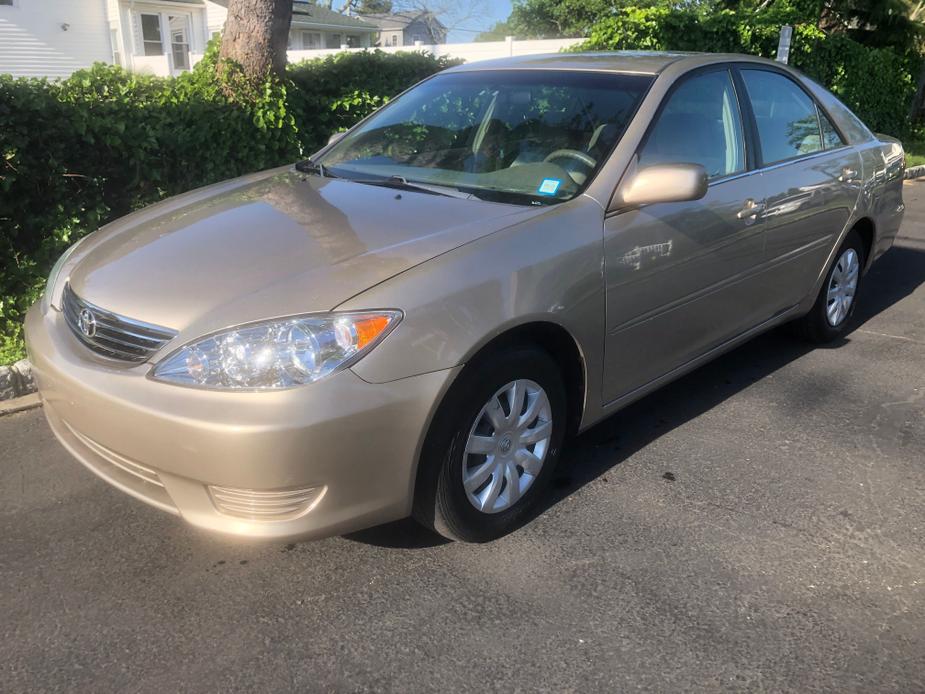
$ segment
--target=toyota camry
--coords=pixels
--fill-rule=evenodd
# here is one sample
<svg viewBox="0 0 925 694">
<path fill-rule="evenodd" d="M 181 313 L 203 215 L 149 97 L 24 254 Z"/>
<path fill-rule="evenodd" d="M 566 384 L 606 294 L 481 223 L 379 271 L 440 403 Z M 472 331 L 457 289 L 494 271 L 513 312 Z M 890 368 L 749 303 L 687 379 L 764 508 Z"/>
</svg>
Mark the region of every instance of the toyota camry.
<svg viewBox="0 0 925 694">
<path fill-rule="evenodd" d="M 536 511 L 567 439 L 657 388 L 774 326 L 785 324 L 815 343 L 835 340 L 849 330 L 866 271 L 891 245 L 902 220 L 904 153 L 899 141 L 873 133 L 828 90 L 782 64 L 739 55 L 603 53 L 523 57 L 458 66 L 421 82 L 302 162 L 202 188 L 137 211 L 86 236 L 64 254 L 51 273 L 44 296 L 26 317 L 27 343 L 48 421 L 59 440 L 86 467 L 122 491 L 202 528 L 253 538 L 306 538 L 340 534 L 411 515 L 448 538 L 484 542 L 514 530 Z"/>
</svg>

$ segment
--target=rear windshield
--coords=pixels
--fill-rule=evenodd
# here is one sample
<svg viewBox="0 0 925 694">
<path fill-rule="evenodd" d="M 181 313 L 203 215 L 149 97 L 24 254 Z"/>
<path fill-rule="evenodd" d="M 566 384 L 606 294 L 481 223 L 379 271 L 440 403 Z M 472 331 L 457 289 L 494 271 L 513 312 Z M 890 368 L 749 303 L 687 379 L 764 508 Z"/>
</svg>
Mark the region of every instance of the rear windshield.
<svg viewBox="0 0 925 694">
<path fill-rule="evenodd" d="M 413 88 L 351 132 L 320 158 L 320 163 L 333 175 L 356 180 L 384 180 L 397 176 L 409 182 L 449 187 L 486 199 L 525 204 L 561 202 L 577 195 L 596 173 L 622 135 L 653 79 L 647 76 L 547 70 L 489 70 L 441 74 Z"/>
</svg>

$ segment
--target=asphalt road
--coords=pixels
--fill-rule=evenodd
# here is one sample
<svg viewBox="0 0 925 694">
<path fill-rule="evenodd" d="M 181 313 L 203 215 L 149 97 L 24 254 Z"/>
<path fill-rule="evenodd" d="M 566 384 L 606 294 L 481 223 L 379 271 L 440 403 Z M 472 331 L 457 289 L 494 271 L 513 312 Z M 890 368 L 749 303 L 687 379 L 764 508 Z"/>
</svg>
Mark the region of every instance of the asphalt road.
<svg viewBox="0 0 925 694">
<path fill-rule="evenodd" d="M 763 336 L 617 415 L 572 443 L 544 512 L 531 525 L 497 543 L 481 546 L 446 544 L 406 521 L 342 538 L 293 545 L 241 544 L 205 535 L 106 486 L 69 457 L 54 440 L 38 410 L 0 418 L 0 691 L 457 691 L 461 690 L 652 691 L 731 690 L 925 692 L 925 185 L 906 187 L 909 210 L 901 239 L 868 276 L 852 334 L 836 347 L 812 350 L 779 332 Z"/>
</svg>

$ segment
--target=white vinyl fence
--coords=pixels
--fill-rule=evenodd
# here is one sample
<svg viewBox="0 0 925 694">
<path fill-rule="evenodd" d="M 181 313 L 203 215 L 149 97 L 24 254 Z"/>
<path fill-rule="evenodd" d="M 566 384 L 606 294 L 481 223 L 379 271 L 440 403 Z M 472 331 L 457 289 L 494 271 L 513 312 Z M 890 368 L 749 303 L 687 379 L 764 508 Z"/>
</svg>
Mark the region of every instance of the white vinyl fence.
<svg viewBox="0 0 925 694">
<path fill-rule="evenodd" d="M 431 45 L 417 42 L 412 46 L 406 46 L 375 48 L 352 48 L 305 50 L 288 50 L 288 58 L 290 63 L 336 54 L 342 52 L 356 52 L 379 50 L 389 53 L 417 51 L 422 51 L 438 57 L 446 56 L 452 58 L 462 59 L 468 62 L 513 56 L 554 53 L 582 42 L 584 38 L 568 39 L 524 40 L 519 41 L 509 38 L 503 41 L 437 44 Z"/>
</svg>

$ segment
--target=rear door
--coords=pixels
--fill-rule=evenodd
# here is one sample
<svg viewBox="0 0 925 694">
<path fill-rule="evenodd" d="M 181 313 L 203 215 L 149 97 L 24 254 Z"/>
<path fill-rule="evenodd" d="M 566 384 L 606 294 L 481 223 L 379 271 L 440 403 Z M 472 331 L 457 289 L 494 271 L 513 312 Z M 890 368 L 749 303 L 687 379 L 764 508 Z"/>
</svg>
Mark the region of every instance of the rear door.
<svg viewBox="0 0 925 694">
<path fill-rule="evenodd" d="M 605 222 L 604 238 L 606 297 L 605 369 L 603 389 L 605 402 L 611 402 L 652 382 L 767 317 L 763 302 L 754 300 L 754 274 L 762 263 L 764 250 L 761 215 L 765 199 L 758 175 L 749 172 L 744 126 L 732 70 L 722 65 L 683 76 L 666 98 L 638 152 L 638 166 L 671 163 L 701 163 L 711 178 L 705 198 L 689 202 L 654 204 L 608 216 Z"/>
<path fill-rule="evenodd" d="M 752 112 L 762 184 L 766 197 L 763 215 L 766 244 L 764 261 L 773 280 L 772 309 L 783 310 L 800 302 L 810 291 L 837 237 L 849 219 L 860 193 L 861 165 L 859 154 L 849 146 L 822 108 L 798 82 L 786 72 L 771 67 L 742 65 L 739 71 L 746 96 L 745 108 Z"/>
</svg>

